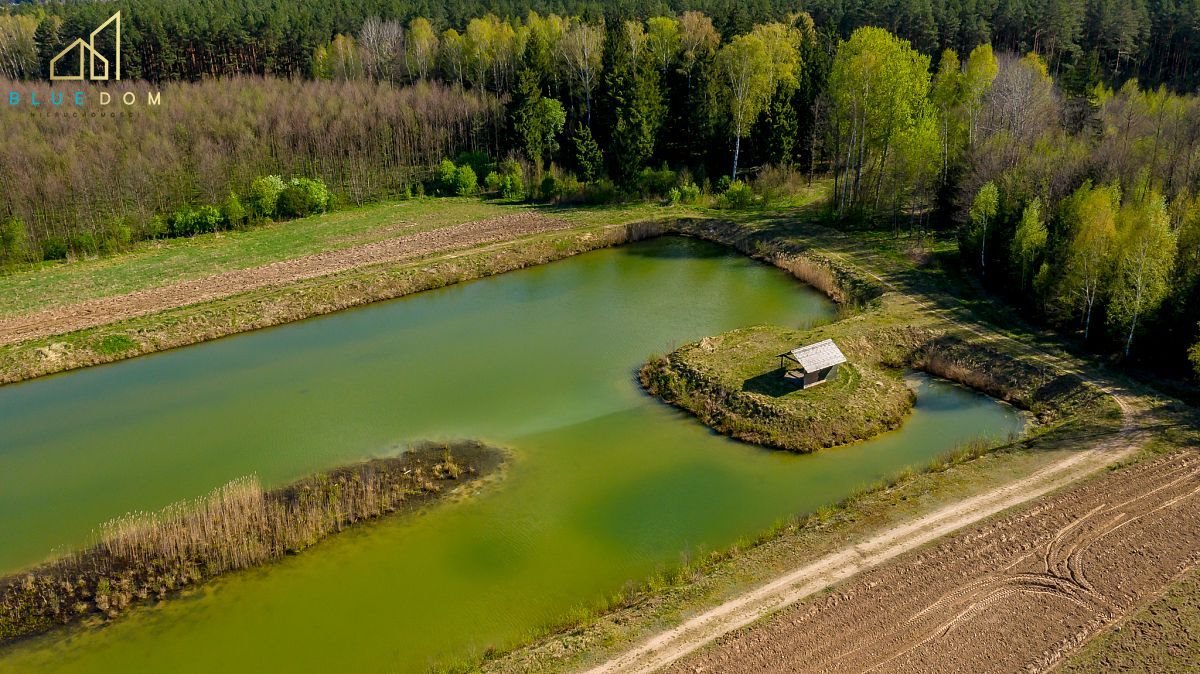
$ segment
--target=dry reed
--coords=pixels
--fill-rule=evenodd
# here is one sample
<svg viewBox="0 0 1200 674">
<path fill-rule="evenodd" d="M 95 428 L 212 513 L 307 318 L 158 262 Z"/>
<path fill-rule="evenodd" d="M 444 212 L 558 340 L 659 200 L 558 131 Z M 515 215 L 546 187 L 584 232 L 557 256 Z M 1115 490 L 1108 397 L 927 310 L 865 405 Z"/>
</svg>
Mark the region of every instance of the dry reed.
<svg viewBox="0 0 1200 674">
<path fill-rule="evenodd" d="M 168 596 L 172 592 L 224 573 L 257 566 L 299 551 L 356 522 L 378 518 L 433 498 L 442 491 L 442 483 L 471 479 L 499 465 L 499 451 L 472 441 L 448 446 L 421 445 L 396 458 L 377 459 L 309 477 L 279 489 L 266 491 L 255 477 L 238 478 L 193 501 L 176 503 L 156 512 L 135 512 L 107 521 L 95 532 L 93 545 L 19 574 L 0 579 L 0 644 L 95 614 L 112 618 L 137 601 Z"/>
</svg>

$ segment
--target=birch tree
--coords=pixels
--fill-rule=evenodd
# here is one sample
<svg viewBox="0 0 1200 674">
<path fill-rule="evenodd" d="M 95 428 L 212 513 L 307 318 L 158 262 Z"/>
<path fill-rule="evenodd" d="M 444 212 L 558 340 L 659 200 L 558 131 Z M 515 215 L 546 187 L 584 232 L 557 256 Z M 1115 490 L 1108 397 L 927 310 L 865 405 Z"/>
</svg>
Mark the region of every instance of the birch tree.
<svg viewBox="0 0 1200 674">
<path fill-rule="evenodd" d="M 422 17 L 417 17 L 410 22 L 407 55 L 410 73 L 414 73 L 421 81 L 428 78 L 434 65 L 437 61 L 439 41 L 438 36 L 429 21 Z"/>
<path fill-rule="evenodd" d="M 735 142 L 731 179 L 736 180 L 742 139 L 750 132 L 752 126 L 769 102 L 774 89 L 774 67 L 767 46 L 759 35 L 751 34 L 737 36 L 717 53 L 714 64 L 717 74 L 715 79 L 717 105 L 723 107 L 728 119 Z"/>
<path fill-rule="evenodd" d="M 660 71 L 665 74 L 678 55 L 681 47 L 681 38 L 679 22 L 671 17 L 653 17 L 647 20 L 647 45 L 651 56 Z"/>
<path fill-rule="evenodd" d="M 1084 184 L 1069 197 L 1063 207 L 1065 223 L 1072 232 L 1066 255 L 1066 274 L 1062 288 L 1062 297 L 1065 302 L 1078 308 L 1081 313 L 1085 341 L 1089 338 L 1092 315 L 1111 274 L 1112 262 L 1117 230 L 1116 225 L 1121 190 L 1114 185 L 1093 188 L 1090 182 Z"/>
<path fill-rule="evenodd" d="M 680 42 L 680 67 L 686 77 L 688 90 L 691 90 L 693 74 L 698 63 L 706 62 L 715 53 L 720 41 L 720 37 L 713 25 L 711 18 L 698 11 L 686 11 L 679 18 Z"/>
<path fill-rule="evenodd" d="M 1044 251 L 1048 238 L 1048 231 L 1042 215 L 1042 200 L 1036 196 L 1025 206 L 1014 237 L 1012 252 L 1015 261 L 1021 269 L 1022 289 L 1026 286 L 1029 272 Z"/>
<path fill-rule="evenodd" d="M 599 82 L 602 68 L 602 59 L 604 40 L 604 32 L 601 27 L 593 26 L 582 21 L 574 20 L 564 34 L 561 42 L 563 59 L 572 78 L 585 103 L 586 124 L 591 127 L 591 102 L 592 94 Z"/>
<path fill-rule="evenodd" d="M 929 59 L 915 51 L 909 43 L 880 28 L 860 28 L 839 46 L 830 72 L 827 91 L 834 156 L 835 205 L 839 213 L 864 205 L 870 192 L 877 211 L 884 183 L 897 184 L 890 176 L 900 168 L 893 155 L 897 139 L 908 134 L 908 145 L 918 147 L 926 145 L 913 135 L 927 130 L 936 134 L 936 125 L 927 122 L 933 115 L 928 96 L 930 87 Z"/>
<path fill-rule="evenodd" d="M 972 203 L 969 213 L 971 220 L 978 232 L 980 255 L 980 265 L 981 273 L 986 273 L 986 250 L 989 233 L 989 226 L 993 218 L 997 215 L 999 204 L 999 192 L 994 182 L 988 181 L 978 191 Z"/>
<path fill-rule="evenodd" d="M 1125 357 L 1130 355 L 1136 332 L 1144 316 L 1158 308 L 1167 295 L 1177 249 L 1175 233 L 1172 231 L 1164 197 L 1150 189 L 1145 199 L 1133 200 L 1121 209 L 1119 221 L 1119 245 L 1109 314 L 1111 322 L 1125 329 Z"/>
</svg>

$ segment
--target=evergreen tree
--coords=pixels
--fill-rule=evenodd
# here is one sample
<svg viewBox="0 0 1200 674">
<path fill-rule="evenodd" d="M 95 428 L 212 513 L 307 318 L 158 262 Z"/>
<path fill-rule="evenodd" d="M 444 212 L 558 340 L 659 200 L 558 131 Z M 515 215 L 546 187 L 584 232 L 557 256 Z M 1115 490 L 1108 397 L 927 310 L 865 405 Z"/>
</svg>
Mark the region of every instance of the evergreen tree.
<svg viewBox="0 0 1200 674">
<path fill-rule="evenodd" d="M 594 139 L 590 129 L 585 125 L 579 124 L 573 137 L 575 152 L 576 167 L 578 167 L 580 179 L 586 182 L 592 182 L 601 177 L 603 171 L 604 159 L 602 151 Z"/>
<path fill-rule="evenodd" d="M 610 147 L 611 153 L 612 173 L 623 186 L 630 187 L 653 156 L 667 110 L 661 72 L 656 61 L 647 50 L 637 56 L 622 59 L 611 76 L 608 87 L 612 105 L 613 123 Z"/>
</svg>

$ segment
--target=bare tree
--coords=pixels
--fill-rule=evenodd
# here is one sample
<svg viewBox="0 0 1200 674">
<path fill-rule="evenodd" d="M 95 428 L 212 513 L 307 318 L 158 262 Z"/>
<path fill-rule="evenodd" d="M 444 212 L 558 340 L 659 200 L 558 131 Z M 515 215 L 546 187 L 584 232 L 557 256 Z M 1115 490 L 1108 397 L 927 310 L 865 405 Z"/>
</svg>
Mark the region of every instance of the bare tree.
<svg viewBox="0 0 1200 674">
<path fill-rule="evenodd" d="M 584 97 L 587 125 L 591 125 L 591 95 L 598 84 L 602 66 L 602 56 L 604 40 L 603 28 L 577 20 L 572 22 L 565 34 L 561 43 L 563 59 L 570 74 Z"/>
</svg>

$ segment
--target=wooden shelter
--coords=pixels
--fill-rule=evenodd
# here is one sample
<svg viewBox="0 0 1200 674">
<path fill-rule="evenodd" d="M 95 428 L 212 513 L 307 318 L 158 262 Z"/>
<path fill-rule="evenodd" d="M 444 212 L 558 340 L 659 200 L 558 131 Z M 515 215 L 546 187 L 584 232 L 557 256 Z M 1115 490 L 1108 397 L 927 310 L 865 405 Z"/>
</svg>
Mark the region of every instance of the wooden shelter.
<svg viewBox="0 0 1200 674">
<path fill-rule="evenodd" d="M 779 355 L 781 369 L 785 378 L 797 380 L 802 383 L 802 389 L 821 384 L 836 376 L 839 365 L 847 362 L 846 358 L 831 338 L 820 342 L 798 348 Z"/>
</svg>

